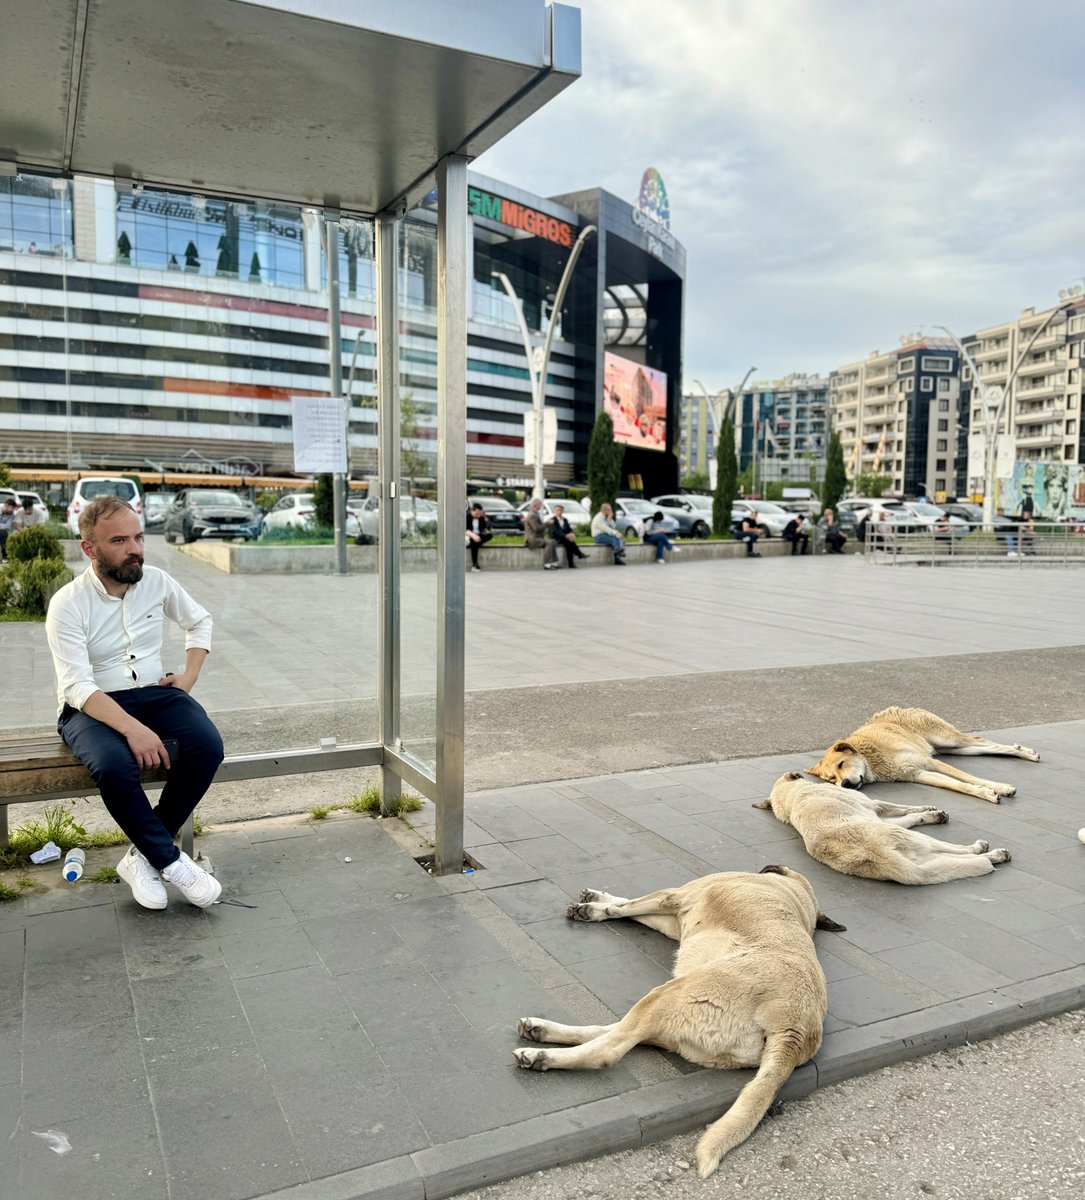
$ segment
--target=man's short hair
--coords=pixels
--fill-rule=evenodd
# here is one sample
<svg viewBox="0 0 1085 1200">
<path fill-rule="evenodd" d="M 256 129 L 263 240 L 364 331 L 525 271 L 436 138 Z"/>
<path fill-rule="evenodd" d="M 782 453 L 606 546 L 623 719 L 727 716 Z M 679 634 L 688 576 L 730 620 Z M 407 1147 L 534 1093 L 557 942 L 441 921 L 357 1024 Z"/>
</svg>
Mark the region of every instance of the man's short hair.
<svg viewBox="0 0 1085 1200">
<path fill-rule="evenodd" d="M 103 519 L 111 517 L 117 513 L 125 511 L 133 512 L 132 508 L 126 501 L 115 495 L 107 495 L 94 500 L 84 507 L 80 514 L 78 523 L 80 536 L 82 540 L 94 542 L 93 534 L 96 524 Z"/>
</svg>

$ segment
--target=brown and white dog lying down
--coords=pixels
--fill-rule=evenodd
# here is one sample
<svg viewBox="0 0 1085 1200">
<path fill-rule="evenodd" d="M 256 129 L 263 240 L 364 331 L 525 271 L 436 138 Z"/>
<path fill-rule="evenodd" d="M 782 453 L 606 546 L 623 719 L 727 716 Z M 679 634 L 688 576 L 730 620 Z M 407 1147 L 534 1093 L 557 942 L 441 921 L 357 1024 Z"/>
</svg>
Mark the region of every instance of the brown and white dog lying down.
<svg viewBox="0 0 1085 1200">
<path fill-rule="evenodd" d="M 849 788 L 858 788 L 869 782 L 910 781 L 968 794 L 997 804 L 1002 796 L 1013 796 L 1017 790 L 1011 785 L 982 779 L 933 758 L 935 752 L 963 755 L 1005 755 L 1039 762 L 1038 752 L 1020 745 L 1007 745 L 963 733 L 945 720 L 923 709 L 891 707 L 878 713 L 847 738 L 836 742 L 809 771 L 823 780 Z"/>
<path fill-rule="evenodd" d="M 826 978 L 814 952 L 813 929 L 843 930 L 818 910 L 813 890 L 803 875 L 782 866 L 766 866 L 759 874 L 736 872 L 714 874 L 631 900 L 588 889 L 566 912 L 571 920 L 592 922 L 629 917 L 678 941 L 672 979 L 653 989 L 613 1025 L 569 1026 L 539 1018 L 522 1018 L 517 1025 L 521 1037 L 563 1049 L 520 1048 L 514 1052 L 518 1066 L 528 1069 L 596 1069 L 612 1066 L 637 1044 L 646 1043 L 671 1051 L 696 1064 L 716 1068 L 758 1068 L 728 1111 L 706 1129 L 696 1148 L 697 1167 L 702 1179 L 714 1172 L 722 1157 L 751 1134 L 792 1072 L 815 1055 L 820 1045 L 827 1006 Z"/>
<path fill-rule="evenodd" d="M 887 880 L 909 885 L 931 884 L 991 873 L 995 864 L 1011 860 L 1006 849 L 991 850 L 989 843 L 981 840 L 968 845 L 946 843 L 913 830 L 913 825 L 946 823 L 948 814 L 931 806 L 892 805 L 835 785 L 805 779 L 800 772 L 789 772 L 777 780 L 768 799 L 754 804 L 753 808 L 770 809 L 778 820 L 793 826 L 802 838 L 807 852 L 818 861 L 842 873 L 870 879 Z"/>
</svg>

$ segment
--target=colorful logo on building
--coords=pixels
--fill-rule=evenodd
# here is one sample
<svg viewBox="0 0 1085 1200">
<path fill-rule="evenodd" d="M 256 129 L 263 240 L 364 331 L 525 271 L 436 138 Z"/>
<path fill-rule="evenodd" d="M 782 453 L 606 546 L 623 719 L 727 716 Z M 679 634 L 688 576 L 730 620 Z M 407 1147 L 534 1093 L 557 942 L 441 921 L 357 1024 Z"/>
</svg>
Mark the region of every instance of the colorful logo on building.
<svg viewBox="0 0 1085 1200">
<path fill-rule="evenodd" d="M 638 208 L 664 227 L 669 229 L 670 221 L 669 202 L 665 185 L 662 176 L 656 168 L 650 167 L 643 173 L 638 200 Z"/>
<path fill-rule="evenodd" d="M 476 188 L 468 188 L 468 210 L 470 215 L 492 220 L 566 247 L 571 246 L 574 240 L 572 226 L 544 213 L 496 196 Z"/>
</svg>

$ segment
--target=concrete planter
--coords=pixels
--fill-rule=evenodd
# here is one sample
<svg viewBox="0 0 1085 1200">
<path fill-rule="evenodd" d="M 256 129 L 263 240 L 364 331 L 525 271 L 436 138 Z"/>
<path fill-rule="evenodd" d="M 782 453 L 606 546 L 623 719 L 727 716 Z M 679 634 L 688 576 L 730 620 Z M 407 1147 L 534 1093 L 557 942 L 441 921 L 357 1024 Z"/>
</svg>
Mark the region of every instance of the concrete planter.
<svg viewBox="0 0 1085 1200">
<path fill-rule="evenodd" d="M 179 545 L 174 548 L 230 574 L 336 574 L 335 549 L 331 546 L 262 546 L 257 544 L 210 541 Z M 481 551 L 480 564 L 484 570 L 533 570 L 542 568 L 542 551 L 519 546 L 487 546 Z M 745 557 L 745 545 L 739 542 L 684 541 L 678 545 L 678 553 L 670 556 L 670 566 L 693 561 L 740 559 Z M 436 549 L 432 547 L 404 546 L 402 550 L 401 565 L 403 570 L 436 570 Z M 347 546 L 348 572 L 353 573 L 374 573 L 377 569 L 377 546 Z M 581 568 L 595 568 L 613 565 L 612 552 L 602 546 L 583 544 L 588 557 L 577 565 Z M 630 565 L 655 563 L 655 548 L 643 544 L 627 543 L 627 561 Z M 777 538 L 760 542 L 759 549 L 764 558 L 790 554 L 790 545 Z M 470 557 L 464 549 L 465 570 L 470 567 Z"/>
</svg>

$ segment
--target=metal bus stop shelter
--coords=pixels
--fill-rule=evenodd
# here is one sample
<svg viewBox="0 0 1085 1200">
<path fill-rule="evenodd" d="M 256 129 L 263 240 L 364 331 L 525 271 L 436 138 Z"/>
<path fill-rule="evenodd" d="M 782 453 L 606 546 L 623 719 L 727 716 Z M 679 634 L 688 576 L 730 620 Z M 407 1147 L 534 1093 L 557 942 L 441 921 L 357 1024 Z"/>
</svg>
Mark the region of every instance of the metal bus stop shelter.
<svg viewBox="0 0 1085 1200">
<path fill-rule="evenodd" d="M 465 584 L 462 515 L 466 492 L 467 234 L 467 164 L 568 86 L 580 73 L 580 11 L 539 0 L 157 0 L 5 0 L 0 51 L 0 172 L 113 178 L 119 190 L 153 186 L 227 197 L 294 204 L 317 210 L 334 237 L 341 216 L 374 222 L 380 506 L 380 648 L 378 741 L 323 750 L 257 754 L 228 760 L 219 779 L 237 779 L 379 765 L 385 805 L 407 784 L 435 802 L 437 872 L 459 872 L 463 859 L 464 649 Z M 438 505 L 435 749 L 432 762 L 410 753 L 399 740 L 400 576 L 398 453 L 399 375 L 396 248 L 397 226 L 435 186 L 438 194 L 437 407 Z M 335 336 L 331 336 L 331 393 L 342 388 Z"/>
</svg>

